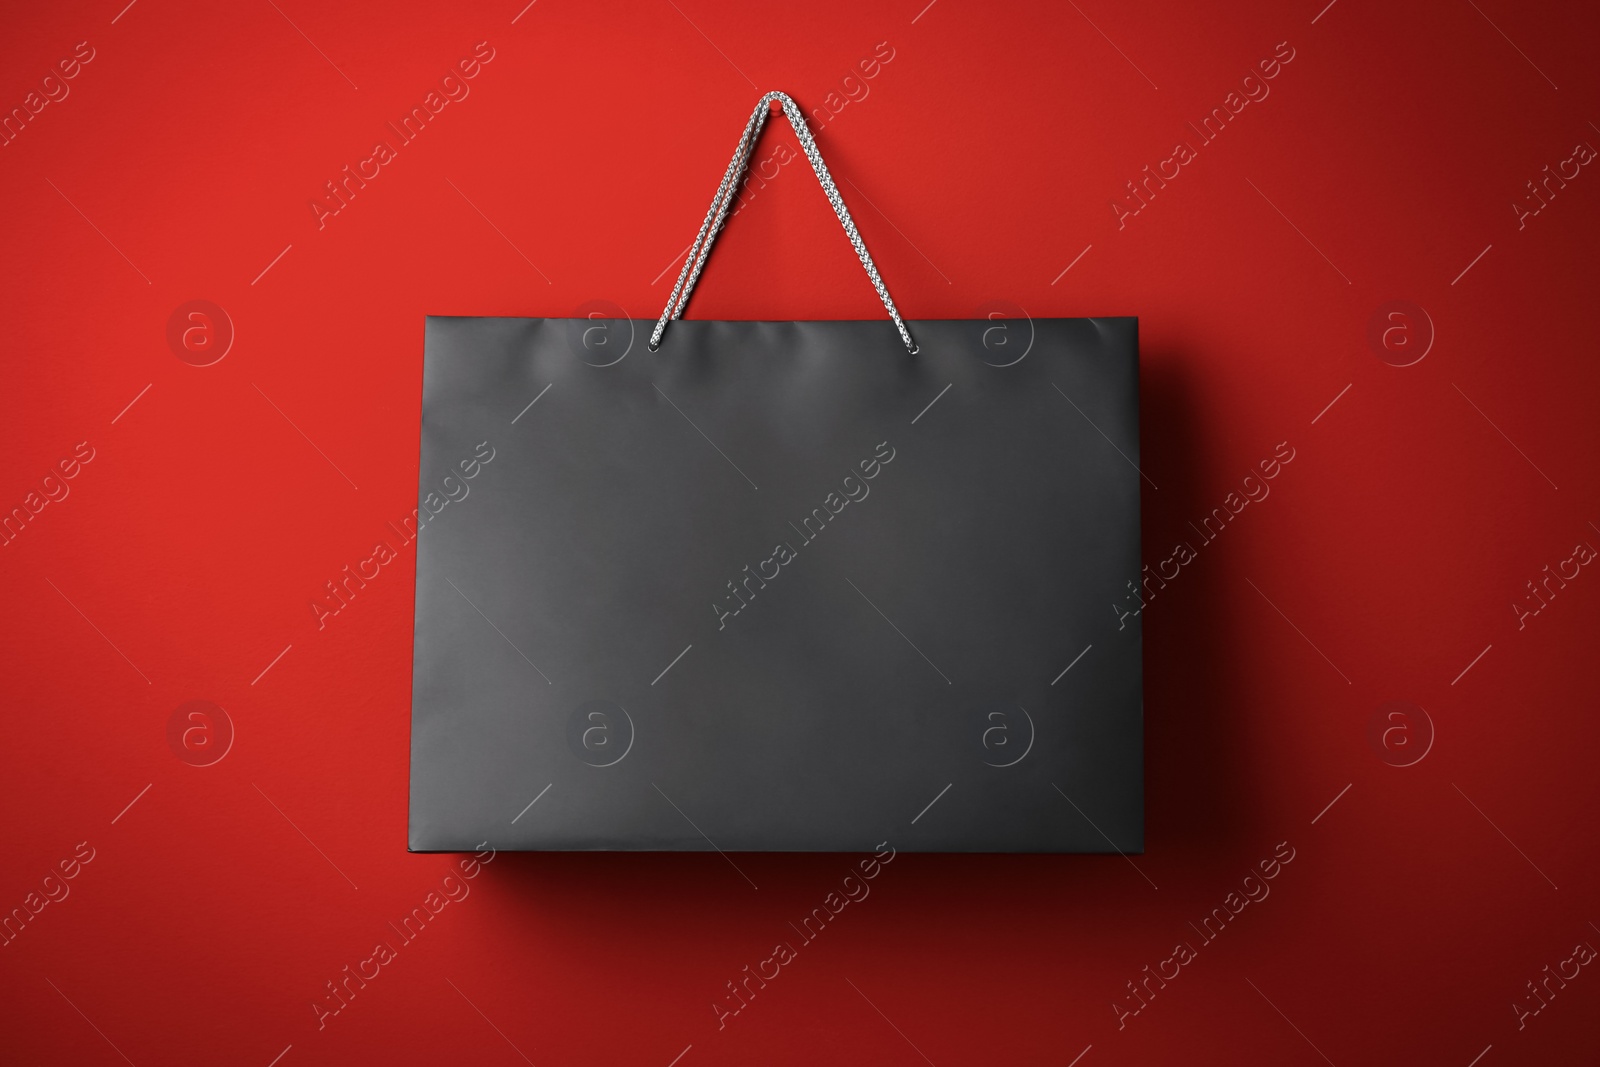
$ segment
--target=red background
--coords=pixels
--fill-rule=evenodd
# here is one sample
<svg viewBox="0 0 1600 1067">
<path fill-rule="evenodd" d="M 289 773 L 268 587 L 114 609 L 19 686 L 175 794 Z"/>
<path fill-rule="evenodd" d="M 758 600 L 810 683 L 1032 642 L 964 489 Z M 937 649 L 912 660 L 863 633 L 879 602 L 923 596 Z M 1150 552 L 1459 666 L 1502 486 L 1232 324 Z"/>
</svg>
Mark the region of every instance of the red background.
<svg viewBox="0 0 1600 1067">
<path fill-rule="evenodd" d="M 115 1 L 11 7 L 0 35 L 0 106 L 14 108 L 83 39 L 96 56 L 0 153 L 6 346 L 0 503 L 9 513 L 83 440 L 96 456 L 0 555 L 5 600 L 0 908 L 10 913 L 86 840 L 95 858 L 0 951 L 0 1058 L 9 1063 L 644 1063 L 1370 1063 L 1590 1063 L 1600 1048 L 1600 977 L 1585 967 L 1518 1028 L 1528 983 L 1599 937 L 1593 660 L 1600 582 L 1584 569 L 1520 628 L 1512 603 L 1581 542 L 1597 545 L 1593 259 L 1600 181 L 1587 166 L 1519 229 L 1512 203 L 1579 143 L 1600 144 L 1593 9 L 1505 3 L 1008 4 L 754 5 L 711 0 L 366 5 Z M 592 299 L 654 318 L 757 93 L 779 87 L 816 109 L 882 41 L 894 55 L 817 136 L 897 301 L 909 318 L 970 317 L 998 299 L 1038 316 L 1139 315 L 1142 337 L 1145 559 L 1154 565 L 1284 440 L 1296 460 L 1146 608 L 1148 853 L 1132 857 L 899 856 L 821 938 L 719 1031 L 710 1003 L 840 882 L 853 856 L 742 856 L 756 891 L 715 855 L 501 855 L 323 1029 L 311 1004 L 455 867 L 455 857 L 405 853 L 412 579 L 410 552 L 319 633 L 308 602 L 414 504 L 424 314 L 567 316 Z M 729 226 L 691 313 L 716 318 L 866 318 L 882 314 L 802 162 L 786 167 Z M 483 40 L 495 57 L 427 129 L 320 230 L 308 202 Z M 1295 56 L 1221 135 L 1121 228 L 1109 203 L 1282 42 Z M 1226 930 L 1120 1029 L 1114 1006 L 1280 843 L 1296 856 Z M 165 334 L 173 309 L 196 298 L 220 304 L 237 332 L 226 358 L 203 368 L 178 359 Z M 192 767 L 167 738 L 175 708 L 193 699 L 222 706 L 237 735 L 220 763 Z M 1391 299 L 1419 304 L 1394 337 L 1427 354 L 1409 367 L 1368 339 L 1374 313 Z M 1393 699 L 1425 708 L 1437 736 L 1422 760 L 1420 713 L 1376 744 L 1368 724 Z M 759 155 L 794 136 L 775 122 Z"/>
</svg>

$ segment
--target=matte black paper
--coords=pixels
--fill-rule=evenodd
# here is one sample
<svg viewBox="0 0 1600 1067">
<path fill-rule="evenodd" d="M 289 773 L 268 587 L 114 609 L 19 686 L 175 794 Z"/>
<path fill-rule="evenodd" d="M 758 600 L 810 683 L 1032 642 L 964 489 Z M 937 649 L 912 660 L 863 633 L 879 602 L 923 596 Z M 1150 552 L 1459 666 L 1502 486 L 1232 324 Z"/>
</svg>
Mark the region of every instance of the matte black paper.
<svg viewBox="0 0 1600 1067">
<path fill-rule="evenodd" d="M 1141 628 L 1122 607 L 1140 576 L 1136 319 L 913 321 L 920 354 L 909 355 L 887 322 L 673 322 L 659 353 L 647 351 L 645 321 L 433 317 L 428 320 L 422 414 L 409 837 L 411 849 L 644 850 L 869 850 L 887 839 L 900 851 L 1080 852 L 1143 851 Z"/>
</svg>

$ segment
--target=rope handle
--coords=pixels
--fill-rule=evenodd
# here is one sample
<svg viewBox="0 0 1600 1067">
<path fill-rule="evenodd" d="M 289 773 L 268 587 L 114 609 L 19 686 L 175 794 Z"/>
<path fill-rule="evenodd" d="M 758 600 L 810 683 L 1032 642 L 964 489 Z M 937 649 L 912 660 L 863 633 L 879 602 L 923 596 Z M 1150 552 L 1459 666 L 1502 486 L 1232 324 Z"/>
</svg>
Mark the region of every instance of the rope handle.
<svg viewBox="0 0 1600 1067">
<path fill-rule="evenodd" d="M 664 310 L 649 340 L 649 351 L 658 351 L 668 322 L 681 317 L 716 238 L 724 226 L 730 205 L 747 169 L 750 156 L 771 111 L 770 104 L 775 101 L 780 103 L 836 215 L 909 353 L 915 355 L 919 350 L 895 306 L 883 281 L 823 160 L 803 115 L 794 100 L 784 92 L 772 91 L 762 96 L 743 131 L 731 161 L 718 187 L 705 219 L 693 243 Z"/>
</svg>

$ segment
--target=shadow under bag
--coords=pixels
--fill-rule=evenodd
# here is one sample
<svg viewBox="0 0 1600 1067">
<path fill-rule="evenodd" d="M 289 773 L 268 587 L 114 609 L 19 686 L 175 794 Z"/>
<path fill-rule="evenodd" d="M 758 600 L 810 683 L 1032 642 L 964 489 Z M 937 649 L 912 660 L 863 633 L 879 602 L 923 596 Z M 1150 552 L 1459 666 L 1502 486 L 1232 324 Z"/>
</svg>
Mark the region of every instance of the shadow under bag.
<svg viewBox="0 0 1600 1067">
<path fill-rule="evenodd" d="M 1140 578 L 1137 320 L 1129 319 L 901 320 L 793 100 L 774 92 L 754 112 L 660 320 L 429 317 L 427 324 L 421 435 L 409 833 L 411 850 L 570 850 L 869 851 L 886 842 L 902 852 L 1140 852 L 1143 848 L 1141 628 L 1128 596 Z M 729 322 L 680 319 L 774 100 L 782 106 L 886 309 L 890 321 Z"/>
</svg>

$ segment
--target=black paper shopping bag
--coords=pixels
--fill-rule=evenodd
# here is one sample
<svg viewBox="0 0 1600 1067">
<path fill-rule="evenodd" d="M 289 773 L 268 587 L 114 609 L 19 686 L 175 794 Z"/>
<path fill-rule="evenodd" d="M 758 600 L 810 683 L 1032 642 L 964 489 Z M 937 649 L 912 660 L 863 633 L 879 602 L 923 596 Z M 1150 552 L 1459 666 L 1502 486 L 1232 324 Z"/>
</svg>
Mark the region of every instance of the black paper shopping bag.
<svg viewBox="0 0 1600 1067">
<path fill-rule="evenodd" d="M 422 415 L 409 837 L 413 851 L 497 848 L 540 850 L 868 850 L 885 842 L 910 851 L 1138 852 L 1143 850 L 1141 636 L 1138 616 L 1114 610 L 1140 575 L 1136 320 L 901 321 L 792 99 L 774 92 L 761 100 L 745 131 L 660 321 L 430 317 L 427 326 Z M 889 315 L 889 321 L 726 322 L 679 319 L 774 99 L 780 102 Z M 1003 360 L 987 333 L 1010 330 Z"/>
</svg>

